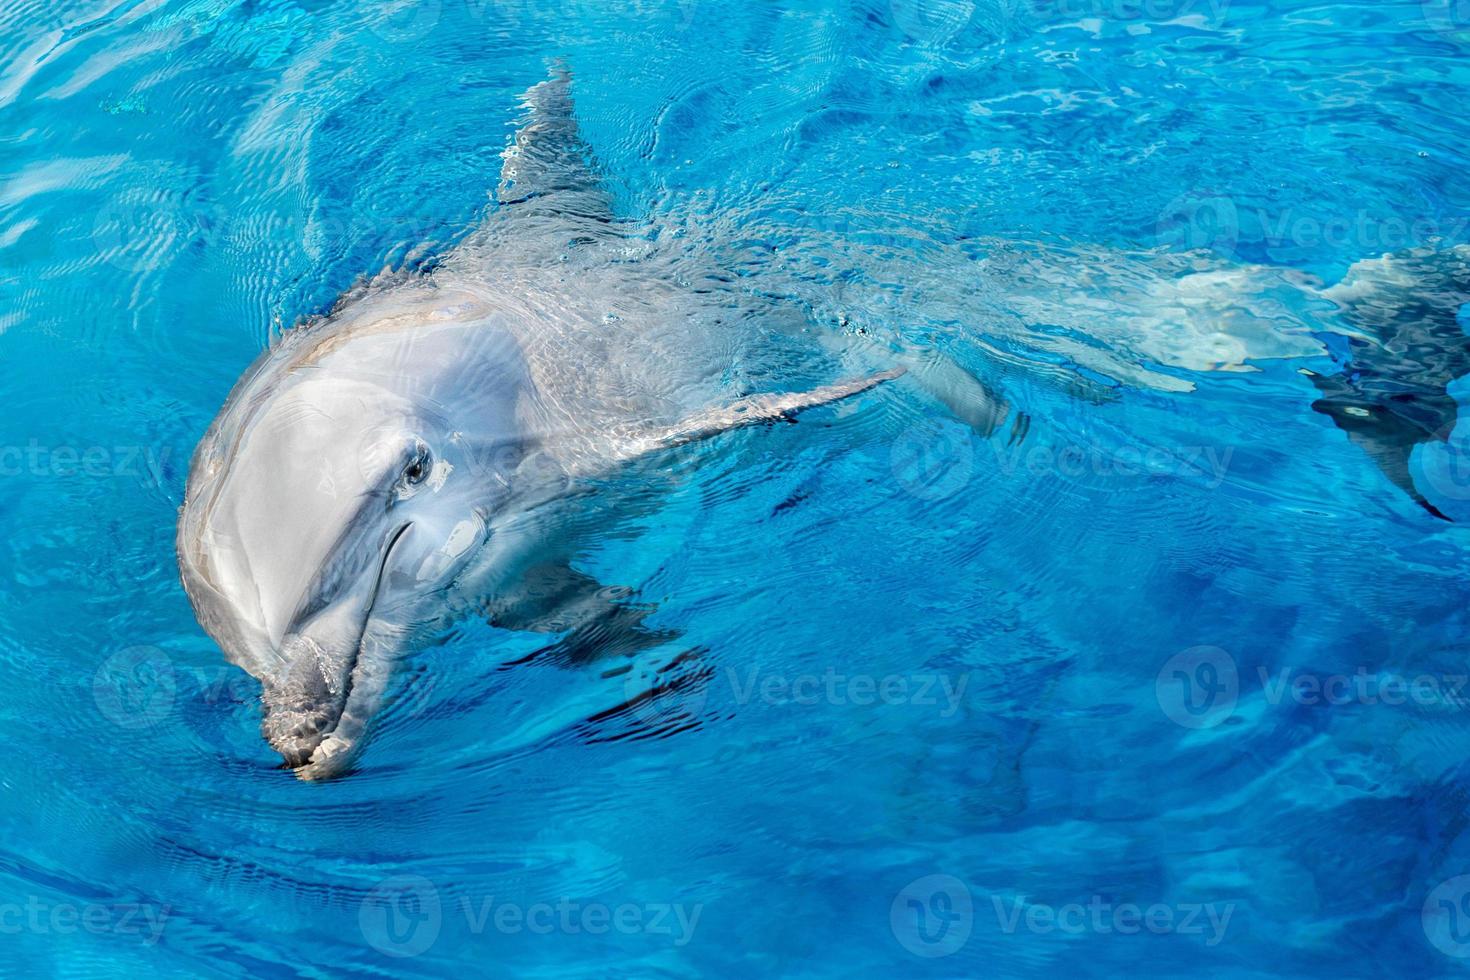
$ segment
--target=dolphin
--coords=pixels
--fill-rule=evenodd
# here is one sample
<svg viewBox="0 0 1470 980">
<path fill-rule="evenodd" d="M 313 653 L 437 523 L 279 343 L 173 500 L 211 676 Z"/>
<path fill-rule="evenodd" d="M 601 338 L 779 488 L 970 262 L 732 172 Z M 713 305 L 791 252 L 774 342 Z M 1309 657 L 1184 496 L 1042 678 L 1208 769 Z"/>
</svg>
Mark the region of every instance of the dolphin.
<svg viewBox="0 0 1470 980">
<path fill-rule="evenodd" d="M 244 372 L 195 450 L 178 521 L 176 547 L 183 584 L 200 623 L 230 660 L 261 682 L 264 738 L 303 779 L 327 778 L 346 772 L 385 697 L 395 662 L 463 616 L 486 615 L 494 625 L 554 632 L 617 620 L 636 645 L 646 610 L 629 612 L 555 554 L 556 528 L 576 515 L 587 488 L 667 452 L 748 425 L 773 422 L 857 395 L 905 373 L 901 363 L 797 391 L 761 391 L 764 373 L 731 390 L 732 337 L 756 315 L 703 288 L 678 282 L 674 266 L 620 226 L 573 116 L 569 74 L 559 69 L 524 96 L 525 122 L 506 151 L 497 196 L 482 224 L 427 271 L 382 274 L 352 287 L 329 311 L 284 333 Z M 968 394 L 984 402 L 990 395 L 971 381 Z M 971 406 L 970 416 L 981 419 L 994 405 Z"/>
<path fill-rule="evenodd" d="M 1311 407 L 1326 416 L 1372 459 L 1388 479 L 1432 516 L 1451 521 L 1416 485 L 1409 462 L 1417 445 L 1449 441 L 1460 408 L 1448 387 L 1470 372 L 1470 346 L 1462 314 L 1470 300 L 1470 247 L 1459 245 L 1446 249 L 1414 248 L 1355 263 L 1343 280 L 1323 293 L 1339 305 L 1354 329 L 1346 334 L 1346 351 L 1334 358 L 1340 365 L 1337 373 L 1311 372 L 1311 380 L 1321 395 Z"/>
<path fill-rule="evenodd" d="M 555 648 L 570 656 L 584 633 L 602 652 L 628 653 L 670 637 L 644 624 L 649 608 L 629 603 L 572 565 L 567 529 L 588 523 L 589 496 L 643 464 L 668 470 L 672 452 L 743 426 L 778 421 L 861 394 L 904 374 L 981 435 L 991 435 L 1010 414 L 1006 401 L 952 360 L 894 339 L 814 332 L 762 294 L 723 288 L 717 271 L 691 272 L 690 248 L 658 243 L 617 219 L 590 149 L 577 130 L 568 72 L 558 70 L 523 96 L 524 122 L 505 153 L 496 199 L 482 223 L 426 271 L 384 273 L 357 282 L 326 312 L 281 335 L 243 374 L 195 450 L 178 523 L 176 548 L 183 584 L 200 623 L 230 660 L 261 682 L 264 738 L 303 779 L 327 779 L 349 769 L 388 690 L 395 664 L 463 618 L 480 615 L 497 627 L 564 634 Z M 1406 463 L 1416 444 L 1444 437 L 1457 409 L 1445 386 L 1470 368 L 1470 354 L 1458 316 L 1470 279 L 1470 249 L 1416 251 L 1360 262 L 1339 285 L 1323 289 L 1281 269 L 1216 266 L 1189 255 L 1166 267 L 1115 252 L 1066 254 L 1008 274 L 986 258 L 964 276 L 936 266 L 936 296 L 981 274 L 994 296 L 959 292 L 955 317 L 999 301 L 1010 319 L 1069 326 L 1044 333 L 1072 364 L 1166 391 L 1188 390 L 1191 370 L 1236 370 L 1265 357 L 1323 358 L 1326 333 L 1349 339 L 1338 373 L 1307 372 L 1321 396 L 1314 406 L 1371 455 L 1392 481 L 1434 516 L 1444 516 L 1415 488 Z M 804 377 L 824 372 L 846 378 L 794 390 L 776 389 L 795 341 Z M 818 277 L 765 272 L 765 292 L 796 297 Z M 1318 325 L 1291 315 L 1295 295 L 1334 311 Z M 1079 386 L 1080 372 L 1066 387 L 1083 398 L 1112 397 Z M 1011 439 L 1024 438 L 1030 419 L 1015 412 Z M 840 277 L 850 291 L 862 277 Z"/>
</svg>

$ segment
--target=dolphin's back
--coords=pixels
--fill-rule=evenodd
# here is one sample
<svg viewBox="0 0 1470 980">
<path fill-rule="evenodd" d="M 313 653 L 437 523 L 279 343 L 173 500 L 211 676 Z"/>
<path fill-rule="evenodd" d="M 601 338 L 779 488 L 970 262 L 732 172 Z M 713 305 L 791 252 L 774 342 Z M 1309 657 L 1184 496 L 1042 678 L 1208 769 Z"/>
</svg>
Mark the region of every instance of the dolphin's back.
<svg viewBox="0 0 1470 980">
<path fill-rule="evenodd" d="M 433 275 L 444 288 L 472 292 L 500 314 L 517 339 L 550 426 L 578 433 L 583 440 L 611 439 L 640 425 L 663 424 L 759 386 L 762 371 L 754 364 L 771 353 L 772 318 L 796 311 L 755 310 L 685 249 L 660 246 L 641 224 L 616 218 L 593 153 L 578 132 L 566 73 L 560 73 L 525 93 L 523 125 L 505 154 L 498 194 L 483 223 L 442 261 Z"/>
</svg>

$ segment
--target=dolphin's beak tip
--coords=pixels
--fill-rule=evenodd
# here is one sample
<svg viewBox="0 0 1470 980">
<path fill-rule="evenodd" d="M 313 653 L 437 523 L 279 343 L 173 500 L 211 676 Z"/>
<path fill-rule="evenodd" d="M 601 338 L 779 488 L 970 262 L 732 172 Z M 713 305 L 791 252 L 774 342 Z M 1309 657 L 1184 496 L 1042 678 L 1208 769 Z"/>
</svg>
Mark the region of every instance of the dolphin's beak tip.
<svg viewBox="0 0 1470 980">
<path fill-rule="evenodd" d="M 293 775 L 301 782 L 306 783 L 319 783 L 324 781 L 324 777 L 318 773 L 314 772 L 311 764 L 300 766 L 292 768 Z"/>
<path fill-rule="evenodd" d="M 355 746 L 353 742 L 329 734 L 311 753 L 309 758 L 303 763 L 294 767 L 295 775 L 304 782 L 325 782 L 343 775 L 348 769 Z"/>
</svg>

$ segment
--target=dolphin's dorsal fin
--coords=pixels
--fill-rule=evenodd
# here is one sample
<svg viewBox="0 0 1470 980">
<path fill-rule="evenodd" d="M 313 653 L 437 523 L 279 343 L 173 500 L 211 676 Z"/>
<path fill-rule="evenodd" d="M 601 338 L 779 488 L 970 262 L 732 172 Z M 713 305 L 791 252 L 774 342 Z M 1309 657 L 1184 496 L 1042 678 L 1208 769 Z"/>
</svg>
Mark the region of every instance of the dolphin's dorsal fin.
<svg viewBox="0 0 1470 980">
<path fill-rule="evenodd" d="M 519 129 L 502 154 L 503 162 L 495 202 L 482 222 L 439 264 L 447 270 L 478 275 L 491 268 L 501 275 L 508 269 L 540 269 L 562 256 L 570 244 L 584 244 L 618 237 L 609 194 L 605 191 L 593 153 L 580 136 L 573 109 L 570 73 L 558 66 L 549 79 L 531 87 L 522 96 L 523 115 Z"/>
<path fill-rule="evenodd" d="M 563 66 L 555 67 L 552 77 L 530 88 L 521 98 L 526 114 L 510 146 L 502 154 L 503 163 L 497 197 L 500 204 L 517 212 L 585 219 L 602 222 L 612 221 L 611 200 L 603 188 L 595 158 L 578 131 L 571 92 L 571 75 Z"/>
</svg>

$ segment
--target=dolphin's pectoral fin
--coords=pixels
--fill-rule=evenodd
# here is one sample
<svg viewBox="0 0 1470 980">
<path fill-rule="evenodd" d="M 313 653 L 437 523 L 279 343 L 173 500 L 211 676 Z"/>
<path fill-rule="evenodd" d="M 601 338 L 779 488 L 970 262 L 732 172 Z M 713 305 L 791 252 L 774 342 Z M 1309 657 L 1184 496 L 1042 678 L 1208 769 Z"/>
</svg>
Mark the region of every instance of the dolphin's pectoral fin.
<svg viewBox="0 0 1470 980">
<path fill-rule="evenodd" d="M 619 456 L 623 460 L 630 460 L 661 450 L 677 447 L 748 425 L 794 419 L 795 415 L 807 409 L 832 403 L 863 392 L 906 373 L 906 369 L 900 367 L 859 378 L 855 378 L 803 392 L 753 395 L 738 400 L 728 405 L 700 411 L 670 426 L 641 430 L 627 440 Z"/>
<path fill-rule="evenodd" d="M 915 353 L 907 362 L 910 367 L 910 377 L 932 397 L 939 401 L 959 420 L 967 424 L 984 438 L 992 435 L 1009 414 L 1009 406 L 1005 400 L 974 375 L 948 356 L 934 351 Z"/>
<path fill-rule="evenodd" d="M 1312 374 L 1312 382 L 1322 395 L 1311 407 L 1330 418 L 1370 457 L 1389 479 L 1436 518 L 1449 519 L 1416 488 L 1408 465 L 1415 446 L 1447 438 L 1457 419 L 1458 405 L 1446 386 L 1470 371 L 1470 342 L 1458 314 L 1470 299 L 1470 246 L 1457 246 L 1447 250 L 1413 249 L 1355 263 L 1341 283 L 1322 292 L 1340 305 L 1343 318 L 1358 335 L 1348 337 L 1348 358 L 1340 374 Z"/>
<path fill-rule="evenodd" d="M 529 632 L 566 634 L 549 646 L 537 650 L 517 663 L 544 658 L 567 664 L 583 663 L 613 655 L 629 655 L 667 642 L 678 637 L 678 631 L 649 628 L 643 621 L 656 610 L 654 604 L 627 602 L 632 590 L 607 586 L 563 562 L 549 561 L 530 567 L 522 578 L 518 592 L 492 600 L 486 610 L 491 626 Z"/>
<path fill-rule="evenodd" d="M 1428 395 L 1423 400 L 1406 394 L 1402 401 L 1378 400 L 1345 375 L 1313 375 L 1312 380 L 1323 396 L 1313 403 L 1312 410 L 1330 417 L 1336 426 L 1347 434 L 1349 440 L 1367 454 L 1389 480 L 1434 517 L 1451 520 L 1422 495 L 1414 483 L 1409 465 L 1414 446 L 1437 439 L 1436 430 L 1455 421 L 1455 401 L 1442 392 Z"/>
<path fill-rule="evenodd" d="M 504 154 L 497 198 L 502 205 L 513 206 L 517 214 L 541 214 L 561 220 L 574 216 L 603 222 L 612 220 L 611 199 L 602 186 L 592 149 L 580 138 L 570 91 L 571 76 L 564 67 L 555 68 L 553 77 L 532 87 L 523 96 L 522 106 L 529 114 Z"/>
</svg>

